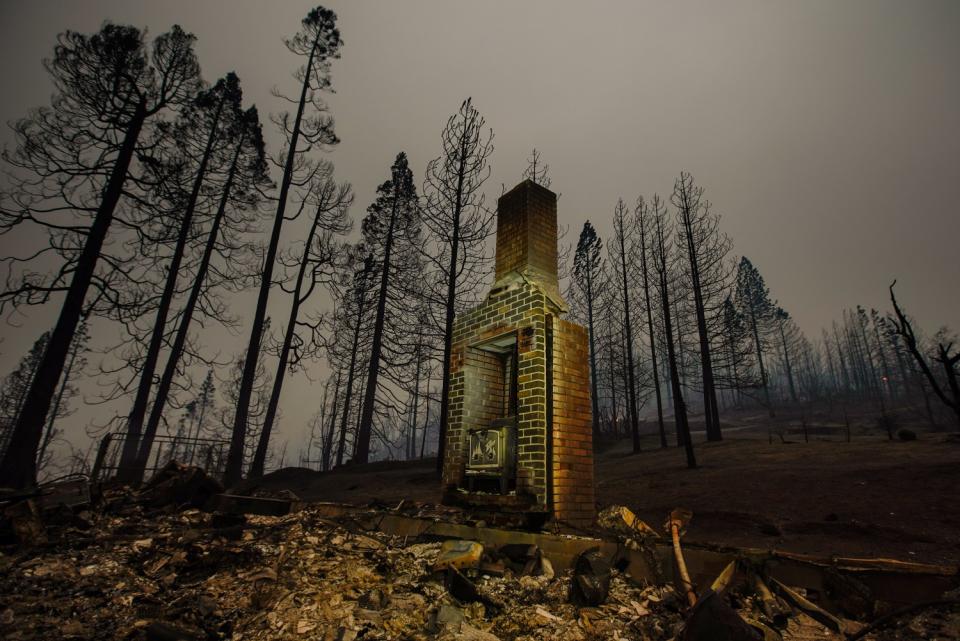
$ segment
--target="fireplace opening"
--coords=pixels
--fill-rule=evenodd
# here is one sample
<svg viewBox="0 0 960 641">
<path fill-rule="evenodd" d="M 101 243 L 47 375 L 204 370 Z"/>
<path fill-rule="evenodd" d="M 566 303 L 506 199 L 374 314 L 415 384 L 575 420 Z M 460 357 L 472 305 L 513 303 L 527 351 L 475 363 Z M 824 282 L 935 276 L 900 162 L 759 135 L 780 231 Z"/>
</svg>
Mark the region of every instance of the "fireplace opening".
<svg viewBox="0 0 960 641">
<path fill-rule="evenodd" d="M 479 397 L 479 410 L 474 417 L 468 430 L 464 484 L 469 492 L 497 493 L 503 495 L 516 491 L 518 390 L 518 371 L 517 332 L 512 332 L 470 347 L 478 371 L 476 391 Z"/>
</svg>

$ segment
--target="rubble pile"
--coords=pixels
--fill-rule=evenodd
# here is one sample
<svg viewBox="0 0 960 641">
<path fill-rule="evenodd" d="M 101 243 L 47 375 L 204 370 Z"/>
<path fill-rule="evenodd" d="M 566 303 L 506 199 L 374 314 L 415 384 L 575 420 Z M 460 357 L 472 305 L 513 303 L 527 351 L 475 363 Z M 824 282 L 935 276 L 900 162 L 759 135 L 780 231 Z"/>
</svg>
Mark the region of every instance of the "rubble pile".
<svg viewBox="0 0 960 641">
<path fill-rule="evenodd" d="M 173 477 L 137 493 L 121 487 L 106 493 L 95 506 L 42 512 L 18 502 L 4 511 L 19 541 L 0 540 L 0 638 L 18 641 L 45 639 L 213 640 L 318 639 L 328 641 L 411 639 L 428 641 L 589 640 L 700 641 L 723 639 L 804 641 L 842 639 L 846 636 L 777 599 L 773 607 L 748 586 L 731 584 L 704 592 L 695 607 L 688 606 L 686 593 L 670 585 L 650 585 L 618 570 L 594 548 L 583 552 L 568 570 L 557 570 L 535 545 L 515 544 L 487 547 L 473 541 L 426 541 L 362 530 L 352 518 L 330 519 L 315 505 L 284 515 L 267 516 L 194 508 Z M 861 636 L 866 639 L 957 638 L 956 608 L 914 613 Z M 716 637 L 716 624 L 732 620 L 731 636 Z M 217 489 L 199 477 L 189 482 L 207 494 Z M 219 495 L 219 505 L 229 505 L 230 495 Z M 630 523 L 635 538 L 640 525 Z"/>
<path fill-rule="evenodd" d="M 598 607 L 579 607 L 569 602 L 572 572 L 555 574 L 546 560 L 537 557 L 529 575 L 507 557 L 488 564 L 486 571 L 438 567 L 442 543 L 412 543 L 348 530 L 308 509 L 282 517 L 217 515 L 191 509 L 176 513 L 150 514 L 136 504 L 117 514 L 84 512 L 85 526 L 68 525 L 45 545 L 9 547 L 0 556 L 0 636 L 8 640 L 49 639 L 337 639 L 517 639 L 672 638 L 683 621 L 672 587 L 635 587 L 614 570 L 606 603 Z M 450 569 L 463 581 L 450 584 Z"/>
</svg>

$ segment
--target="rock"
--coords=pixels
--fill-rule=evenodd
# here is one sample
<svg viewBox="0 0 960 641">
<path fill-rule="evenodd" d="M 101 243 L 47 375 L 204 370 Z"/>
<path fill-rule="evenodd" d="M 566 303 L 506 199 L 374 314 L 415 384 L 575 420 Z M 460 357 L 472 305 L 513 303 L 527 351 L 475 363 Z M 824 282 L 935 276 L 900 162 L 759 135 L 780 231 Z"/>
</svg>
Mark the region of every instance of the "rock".
<svg viewBox="0 0 960 641">
<path fill-rule="evenodd" d="M 917 434 L 912 430 L 903 428 L 897 431 L 897 435 L 900 441 L 915 441 L 917 438 Z"/>
</svg>

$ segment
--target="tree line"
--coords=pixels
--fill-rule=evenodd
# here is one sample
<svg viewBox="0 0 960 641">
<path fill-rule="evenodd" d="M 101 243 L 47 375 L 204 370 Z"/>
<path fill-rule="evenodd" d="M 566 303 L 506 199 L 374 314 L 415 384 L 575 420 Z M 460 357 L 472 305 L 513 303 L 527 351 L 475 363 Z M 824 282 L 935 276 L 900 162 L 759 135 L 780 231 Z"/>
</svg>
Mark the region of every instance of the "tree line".
<svg viewBox="0 0 960 641">
<path fill-rule="evenodd" d="M 323 154 L 339 142 L 324 93 L 331 89 L 331 62 L 340 56 L 342 41 L 333 11 L 317 6 L 285 45 L 299 60 L 296 92 L 284 98 L 292 111 L 271 115 L 270 124 L 282 134 L 282 150 L 268 154 L 257 107 L 244 104 L 239 76 L 232 72 L 210 84 L 202 79 L 193 36 L 176 25 L 150 42 L 138 28 L 107 23 L 94 35 L 64 31 L 45 66 L 56 90 L 49 106 L 39 107 L 13 125 L 16 147 L 4 155 L 10 181 L 2 193 L 0 232 L 16 239 L 43 232 L 44 244 L 3 260 L 5 283 L 0 305 L 7 314 L 21 314 L 34 305 L 58 306 L 57 321 L 4 384 L 0 446 L 0 486 L 31 486 L 76 392 L 74 381 L 85 367 L 103 386 L 93 403 L 128 402 L 129 412 L 87 429 L 95 436 L 117 431 L 122 441 L 117 474 L 125 482 L 140 483 L 151 460 L 159 460 L 158 434 L 173 438 L 165 457 L 195 460 L 200 436 L 230 441 L 222 469 L 228 486 L 247 476 L 259 476 L 280 457 L 274 442 L 284 380 L 307 363 L 325 358 L 330 374 L 319 415 L 311 421 L 304 462 L 316 444 L 321 467 L 378 457 L 426 455 L 428 430 L 443 447 L 444 391 L 454 314 L 475 303 L 488 266 L 487 240 L 493 229 L 493 212 L 485 206 L 482 186 L 489 176 L 493 134 L 468 98 L 442 127 L 439 156 L 428 164 L 420 187 L 403 152 L 398 153 L 361 222 L 358 240 L 351 240 L 353 189 L 334 178 L 334 166 Z M 246 349 L 226 361 L 206 350 L 200 337 L 207 326 L 241 327 L 230 302 L 239 291 L 257 291 Z M 85 366 L 87 324 L 109 324 L 113 330 L 94 367 Z M 270 298 L 283 295 L 290 302 L 288 315 L 277 333 L 267 311 Z M 333 307 L 319 314 L 308 302 L 321 289 L 331 295 Z"/>
<path fill-rule="evenodd" d="M 267 152 L 259 110 L 245 104 L 239 76 L 231 72 L 211 83 L 202 79 L 193 36 L 176 25 L 150 41 L 135 27 L 107 23 L 94 35 L 64 31 L 45 66 L 55 89 L 51 101 L 12 124 L 16 146 L 3 154 L 8 181 L 0 195 L 0 232 L 23 249 L 4 258 L 0 309 L 13 316 L 39 304 L 56 308 L 56 319 L 0 387 L 0 486 L 23 487 L 36 483 L 78 395 L 76 379 L 93 375 L 103 387 L 94 403 L 127 403 L 127 412 L 90 428 L 95 437 L 114 431 L 122 439 L 117 476 L 136 484 L 161 456 L 160 434 L 170 443 L 163 456 L 192 462 L 200 458 L 199 437 L 228 441 L 222 468 L 228 486 L 286 461 L 286 447 L 275 444 L 284 381 L 308 363 L 325 360 L 327 376 L 298 461 L 319 469 L 379 458 L 443 457 L 452 332 L 455 315 L 477 304 L 490 272 L 489 243 L 496 215 L 484 200 L 494 134 L 468 97 L 440 129 L 438 152 L 418 180 L 405 153 L 397 153 L 354 235 L 352 186 L 337 179 L 326 153 L 340 142 L 324 94 L 332 89 L 331 65 L 344 46 L 333 11 L 317 6 L 284 44 L 299 61 L 292 95 L 277 94 L 291 109 L 268 118 L 282 140 L 274 155 Z M 607 247 L 588 220 L 575 246 L 562 248 L 560 269 L 573 315 L 587 325 L 595 435 L 626 434 L 639 452 L 642 417 L 654 416 L 660 447 L 675 439 L 691 467 L 696 465 L 690 417 L 701 414 L 707 440 L 722 439 L 722 412 L 753 405 L 775 413 L 814 399 L 922 400 L 932 422 L 937 402 L 958 412 L 957 358 L 949 332 L 925 340 L 893 299 L 894 316 L 854 309 L 817 342 L 808 340 L 771 295 L 758 269 L 745 256 L 736 261 L 719 217 L 690 173 L 682 172 L 666 200 L 657 195 L 615 205 Z M 232 308 L 237 292 L 256 290 L 245 349 L 225 359 L 203 346 L 202 333 L 218 327 L 239 332 L 241 313 Z M 548 167 L 534 149 L 523 177 L 549 187 Z M 285 320 L 273 323 L 267 304 L 280 295 L 289 304 Z M 109 327 L 107 345 L 89 346 L 89 326 Z M 321 290 L 333 303 L 320 313 L 310 301 Z M 74 455 L 71 469 L 80 468 L 90 453 Z"/>
<path fill-rule="evenodd" d="M 571 277 L 564 291 L 574 314 L 589 330 L 594 433 L 597 438 L 608 435 L 631 437 L 634 452 L 640 452 L 641 412 L 655 422 L 660 447 L 667 447 L 669 430 L 684 450 L 688 467 L 696 467 L 690 419 L 702 420 L 706 441 L 722 440 L 722 413 L 759 408 L 768 415 L 771 431 L 779 413 L 798 415 L 805 427 L 808 413 L 823 405 L 842 409 L 854 403 L 876 407 L 878 426 L 893 438 L 892 408 L 922 414 L 934 428 L 940 425 L 937 411 L 958 416 L 957 353 L 955 336 L 946 328 L 929 338 L 915 337 L 911 320 L 901 311 L 890 287 L 892 311 L 885 313 L 856 306 L 818 340 L 810 340 L 770 292 L 758 267 L 747 256 L 734 257 L 732 240 L 721 230 L 721 218 L 690 173 L 681 172 L 668 199 L 639 196 L 631 209 L 620 199 L 612 210 L 612 233 L 605 247 L 593 224 L 585 222 L 576 246 Z"/>
</svg>

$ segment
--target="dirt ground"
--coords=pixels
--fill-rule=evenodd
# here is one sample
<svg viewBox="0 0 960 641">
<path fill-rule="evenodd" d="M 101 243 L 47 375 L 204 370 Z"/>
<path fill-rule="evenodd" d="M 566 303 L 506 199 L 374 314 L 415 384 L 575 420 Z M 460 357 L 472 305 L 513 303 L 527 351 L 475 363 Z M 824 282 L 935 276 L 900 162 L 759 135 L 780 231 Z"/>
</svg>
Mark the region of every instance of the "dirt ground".
<svg viewBox="0 0 960 641">
<path fill-rule="evenodd" d="M 809 443 L 795 430 L 769 444 L 766 429 L 747 425 L 727 431 L 724 442 L 705 443 L 701 434 L 695 438 L 699 469 L 687 470 L 682 452 L 675 447 L 660 449 L 652 436 L 643 438 L 643 452 L 632 456 L 626 440 L 598 447 L 596 467 L 597 505 L 625 504 L 652 526 L 659 528 L 672 507 L 690 508 L 694 515 L 687 535 L 688 541 L 781 550 L 827 556 L 884 557 L 916 562 L 960 564 L 960 505 L 956 499 L 960 483 L 960 442 L 943 433 L 920 432 L 916 441 L 890 441 L 882 434 L 854 430 L 852 443 L 835 434 L 811 434 Z M 305 500 L 394 505 L 403 499 L 438 503 L 440 495 L 432 461 L 386 462 L 343 468 L 326 474 L 296 469 L 281 470 L 267 477 L 270 486 L 290 488 Z"/>
</svg>

